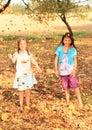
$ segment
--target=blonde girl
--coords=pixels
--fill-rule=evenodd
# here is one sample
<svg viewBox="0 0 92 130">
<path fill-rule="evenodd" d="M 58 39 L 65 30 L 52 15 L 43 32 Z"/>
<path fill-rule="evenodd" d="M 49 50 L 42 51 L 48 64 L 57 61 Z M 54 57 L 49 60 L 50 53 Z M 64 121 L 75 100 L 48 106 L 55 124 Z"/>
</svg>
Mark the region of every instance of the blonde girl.
<svg viewBox="0 0 92 130">
<path fill-rule="evenodd" d="M 30 106 L 30 90 L 34 84 L 37 84 L 37 79 L 36 81 L 35 77 L 32 72 L 31 63 L 33 63 L 35 65 L 38 72 L 41 72 L 41 70 L 36 61 L 34 60 L 33 55 L 30 51 L 29 53 L 28 46 L 28 41 L 24 38 L 19 39 L 17 42 L 18 46 L 17 53 L 16 51 L 13 55 L 9 54 L 8 55 L 9 57 L 12 61 L 14 64 L 16 61 L 16 74 L 13 87 L 14 88 L 19 90 L 19 95 L 20 107 L 20 111 L 24 111 L 23 110 L 24 94 L 25 96 L 27 108 L 31 107 Z"/>
</svg>

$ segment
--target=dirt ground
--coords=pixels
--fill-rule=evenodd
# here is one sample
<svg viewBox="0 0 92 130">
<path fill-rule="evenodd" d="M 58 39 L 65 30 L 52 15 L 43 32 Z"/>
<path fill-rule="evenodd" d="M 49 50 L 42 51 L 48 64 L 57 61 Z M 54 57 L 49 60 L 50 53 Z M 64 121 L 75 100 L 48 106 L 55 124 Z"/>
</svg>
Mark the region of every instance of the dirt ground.
<svg viewBox="0 0 92 130">
<path fill-rule="evenodd" d="M 21 113 L 19 110 L 19 93 L 12 88 L 13 82 L 15 75 L 14 66 L 11 62 L 7 56 L 10 52 L 11 53 L 15 52 L 15 47 L 16 41 L 14 40 L 7 41 L 2 39 L 0 42 L 0 75 L 0 130 L 92 130 L 92 73 L 92 37 L 88 38 L 82 37 L 84 38 L 76 38 L 75 43 L 78 49 L 78 82 L 80 87 L 83 103 L 84 104 L 83 108 L 79 108 L 77 99 L 72 90 L 70 93 L 70 101 L 72 101 L 68 104 L 66 103 L 64 91 L 63 91 L 60 79 L 55 76 L 54 71 L 54 53 L 57 46 L 59 42 L 58 39 L 47 39 L 38 41 L 34 40 L 29 40 L 30 49 L 34 55 L 38 63 L 42 69 L 42 74 L 38 74 L 34 68 L 34 73 L 37 79 L 38 84 L 33 87 L 30 91 L 30 98 L 31 96 L 30 104 L 30 108 L 28 110 L 24 101 L 24 111 Z M 27 35 L 45 33 L 50 33 L 67 31 L 65 26 L 60 20 L 54 21 L 49 23 L 49 26 L 42 24 L 37 23 L 28 18 L 26 15 L 22 16 L 22 15 L 18 16 L 12 15 L 0 15 L 0 35 Z M 91 21 L 78 21 L 70 20 L 69 22 L 72 27 L 73 31 L 78 31 L 82 32 L 83 31 L 92 32 L 92 25 Z"/>
<path fill-rule="evenodd" d="M 48 33 L 63 32 L 67 31 L 67 29 L 64 23 L 59 19 L 58 19 L 54 21 L 51 21 L 47 24 L 49 25 L 42 23 L 44 24 L 42 24 L 31 19 L 26 15 L 22 15 L 6 14 L 0 14 L 0 35 L 24 35 L 39 34 L 39 33 L 41 34 Z M 70 25 L 71 26 L 73 31 L 75 31 L 84 32 L 82 31 L 90 32 L 88 31 L 92 32 L 92 21 L 90 20 L 91 18 L 91 12 L 89 15 L 89 18 L 83 21 L 84 20 L 80 20 L 75 18 L 68 19 L 68 21 Z"/>
<path fill-rule="evenodd" d="M 42 74 L 37 73 L 37 72 L 34 67 L 34 74 L 38 82 L 38 84 L 33 87 L 30 91 L 30 107 L 28 110 L 24 100 L 24 111 L 21 113 L 19 110 L 19 92 L 12 88 L 15 75 L 14 66 L 10 60 L 7 56 L 10 52 L 15 52 L 15 48 L 16 40 L 12 40 L 8 41 L 3 40 L 0 45 L 0 130 L 92 130 L 92 76 L 92 38 L 83 38 L 79 39 L 79 38 L 75 41 L 77 46 L 78 52 L 78 82 L 80 87 L 83 103 L 84 104 L 83 108 L 79 108 L 78 102 L 76 97 L 73 91 L 70 91 L 70 103 L 68 104 L 66 103 L 64 91 L 63 91 L 60 79 L 59 78 L 55 76 L 54 69 L 54 53 L 59 41 L 53 39 L 37 40 L 30 40 L 29 43 L 30 47 L 30 51 L 32 52 L 36 59 L 42 70 Z"/>
</svg>

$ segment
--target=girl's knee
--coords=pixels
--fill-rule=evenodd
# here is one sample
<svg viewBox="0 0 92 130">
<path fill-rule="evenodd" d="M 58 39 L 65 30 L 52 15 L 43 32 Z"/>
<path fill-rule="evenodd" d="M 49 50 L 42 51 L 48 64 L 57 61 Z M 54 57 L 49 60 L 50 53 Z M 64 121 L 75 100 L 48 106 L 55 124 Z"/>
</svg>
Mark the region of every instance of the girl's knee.
<svg viewBox="0 0 92 130">
<path fill-rule="evenodd" d="M 29 95 L 30 94 L 30 90 L 28 89 L 26 90 L 25 91 L 25 95 Z"/>
</svg>

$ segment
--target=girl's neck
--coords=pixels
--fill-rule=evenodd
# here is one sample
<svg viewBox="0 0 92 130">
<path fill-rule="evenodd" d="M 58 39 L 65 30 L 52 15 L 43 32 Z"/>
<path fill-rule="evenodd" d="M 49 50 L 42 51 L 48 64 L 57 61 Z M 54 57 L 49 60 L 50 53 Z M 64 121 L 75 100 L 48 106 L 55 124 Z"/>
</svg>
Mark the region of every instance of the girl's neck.
<svg viewBox="0 0 92 130">
<path fill-rule="evenodd" d="M 21 54 L 22 53 L 28 52 L 25 50 L 20 50 Z"/>
<path fill-rule="evenodd" d="M 63 46 L 63 50 L 66 54 L 70 48 L 70 46 Z"/>
</svg>

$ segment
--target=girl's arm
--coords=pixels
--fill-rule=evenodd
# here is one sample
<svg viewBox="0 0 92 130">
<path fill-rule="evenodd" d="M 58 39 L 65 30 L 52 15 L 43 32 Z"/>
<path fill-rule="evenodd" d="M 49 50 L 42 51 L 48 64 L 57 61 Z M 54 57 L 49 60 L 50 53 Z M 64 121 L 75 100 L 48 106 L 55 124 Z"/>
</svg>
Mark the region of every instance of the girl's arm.
<svg viewBox="0 0 92 130">
<path fill-rule="evenodd" d="M 17 54 L 11 55 L 13 54 L 8 54 L 8 57 L 13 61 L 11 62 L 15 63 L 17 59 Z"/>
<path fill-rule="evenodd" d="M 73 73 L 72 71 L 71 76 L 73 76 L 73 78 L 76 74 L 77 68 L 77 56 L 74 56 L 74 64 Z"/>
<path fill-rule="evenodd" d="M 41 73 L 42 71 L 35 59 L 34 59 L 32 55 L 31 60 L 31 62 L 36 66 L 37 70 L 37 71 Z"/>
<path fill-rule="evenodd" d="M 74 69 L 76 72 L 77 68 L 77 56 L 75 56 L 74 59 Z"/>
<path fill-rule="evenodd" d="M 59 56 L 55 55 L 55 72 L 56 76 L 60 75 L 58 73 L 58 57 Z"/>
</svg>

